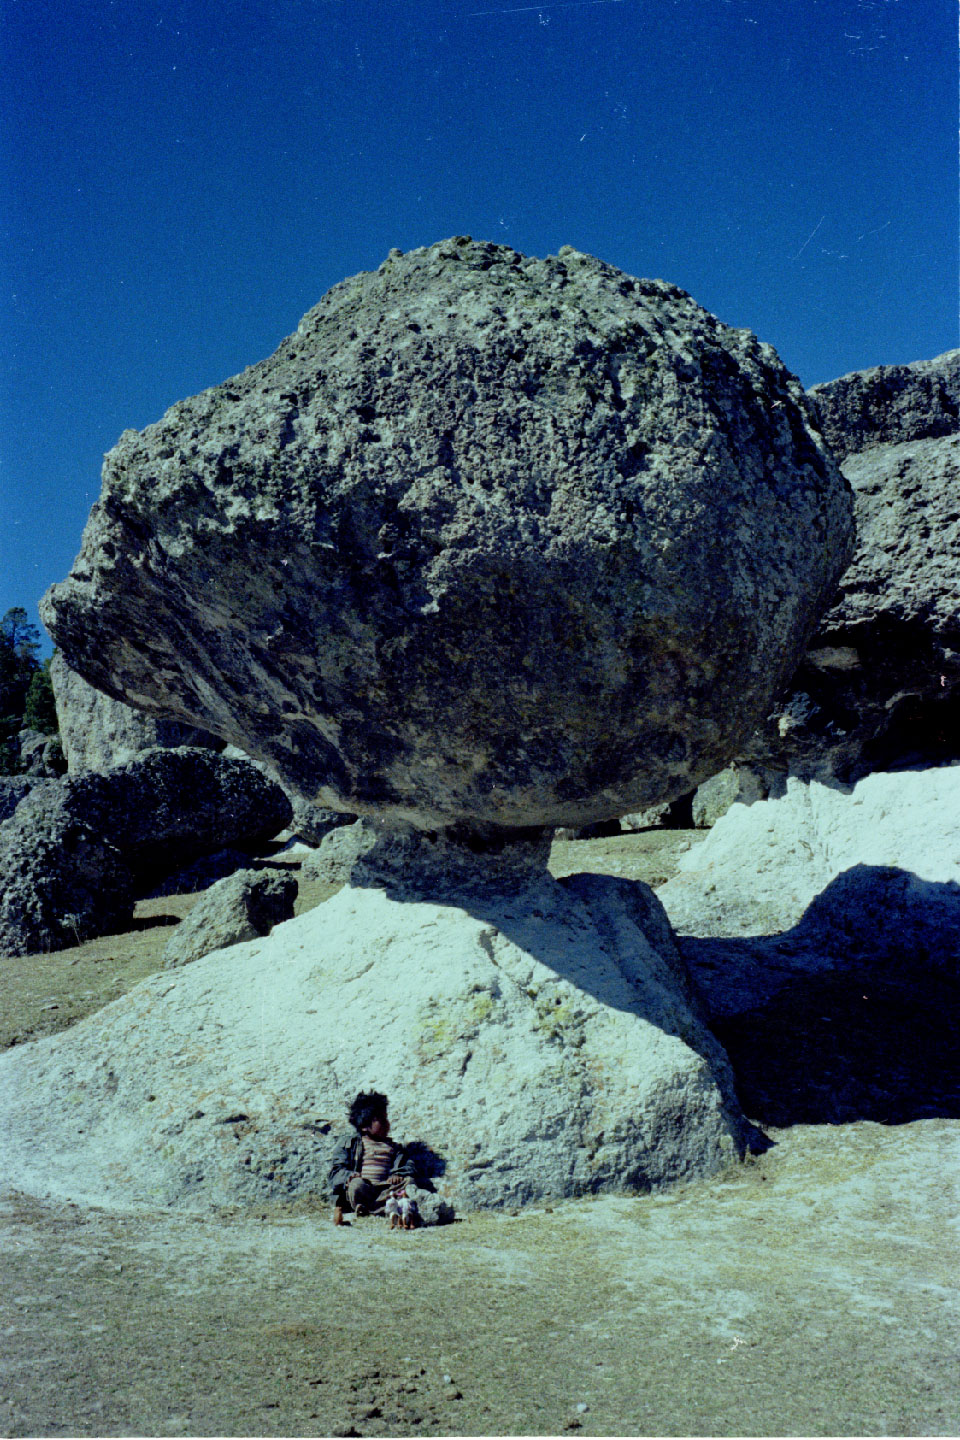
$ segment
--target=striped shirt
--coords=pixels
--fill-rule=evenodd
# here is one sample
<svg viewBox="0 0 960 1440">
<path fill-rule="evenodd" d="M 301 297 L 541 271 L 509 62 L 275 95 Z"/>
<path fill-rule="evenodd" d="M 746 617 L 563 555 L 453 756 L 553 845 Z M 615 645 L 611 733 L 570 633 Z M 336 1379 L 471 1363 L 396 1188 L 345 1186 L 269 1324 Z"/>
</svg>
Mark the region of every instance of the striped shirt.
<svg viewBox="0 0 960 1440">
<path fill-rule="evenodd" d="M 394 1160 L 400 1148 L 397 1144 L 388 1139 L 380 1140 L 364 1135 L 362 1141 L 361 1164 L 361 1175 L 363 1179 L 377 1185 L 384 1184 L 392 1172 Z"/>
</svg>

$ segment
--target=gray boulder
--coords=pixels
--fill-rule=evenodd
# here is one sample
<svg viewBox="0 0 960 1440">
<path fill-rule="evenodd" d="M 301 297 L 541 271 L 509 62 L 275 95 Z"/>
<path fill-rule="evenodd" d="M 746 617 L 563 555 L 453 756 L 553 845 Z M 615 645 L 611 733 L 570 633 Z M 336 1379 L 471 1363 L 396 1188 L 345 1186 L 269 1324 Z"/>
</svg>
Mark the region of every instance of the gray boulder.
<svg viewBox="0 0 960 1440">
<path fill-rule="evenodd" d="M 935 765 L 960 757 L 960 610 L 956 594 L 960 563 L 960 351 L 951 351 L 937 359 L 908 366 L 881 367 L 845 377 L 812 390 L 824 432 L 836 449 L 855 494 L 858 535 L 856 553 L 786 693 L 759 734 L 747 744 L 743 759 L 805 778 L 850 783 L 868 773 L 914 765 Z"/>
<path fill-rule="evenodd" d="M 59 949 L 128 922 L 132 914 L 134 889 L 159 874 L 221 848 L 225 841 L 268 839 L 288 822 L 291 809 L 282 791 L 246 762 L 225 760 L 209 750 L 181 749 L 147 751 L 124 767 L 38 784 L 0 827 L 0 954 L 13 955 Z"/>
<path fill-rule="evenodd" d="M 158 747 L 175 748 L 184 746 L 222 749 L 222 742 L 206 732 L 168 717 L 146 713 L 95 687 L 70 667 L 63 655 L 55 651 L 50 670 L 61 740 L 68 774 L 77 775 L 92 771 L 104 771 L 129 762 L 145 750 Z"/>
<path fill-rule="evenodd" d="M 122 849 L 107 834 L 97 807 L 80 804 L 64 790 L 69 781 L 46 781 L 36 785 L 0 827 L 0 954 L 7 957 L 63 949 L 95 936 L 130 927 L 134 904 L 134 878 Z"/>
<path fill-rule="evenodd" d="M 62 746 L 59 736 L 51 735 L 28 728 L 19 730 L 16 741 L 19 751 L 19 760 L 23 773 L 38 779 L 48 779 L 57 778 L 65 773 L 66 767 Z"/>
<path fill-rule="evenodd" d="M 296 878 L 285 871 L 267 869 L 239 871 L 213 884 L 177 928 L 163 951 L 162 966 L 168 969 L 188 964 L 211 952 L 268 934 L 273 926 L 293 916 L 298 887 Z"/>
<path fill-rule="evenodd" d="M 751 333 L 726 327 L 673 285 L 635 278 L 567 247 L 544 261 L 461 237 L 404 255 L 394 250 L 379 269 L 334 286 L 272 357 L 173 409 L 142 433 L 127 430 L 105 462 L 103 484 L 71 576 L 47 594 L 41 613 L 70 664 L 95 684 L 144 708 L 208 729 L 269 764 L 286 785 L 319 805 L 430 829 L 497 830 L 594 823 L 684 794 L 735 755 L 793 669 L 851 551 L 850 491 L 818 433 L 799 383 Z"/>
<path fill-rule="evenodd" d="M 906 365 L 879 366 L 849 374 L 812 388 L 809 393 L 817 407 L 822 433 L 840 461 L 875 447 L 956 435 L 960 426 L 960 348 L 928 360 Z"/>
<path fill-rule="evenodd" d="M 692 796 L 691 811 L 692 824 L 696 828 L 710 828 L 735 803 L 752 804 L 770 795 L 774 777 L 764 776 L 749 767 L 733 764 L 700 785 Z"/>
</svg>

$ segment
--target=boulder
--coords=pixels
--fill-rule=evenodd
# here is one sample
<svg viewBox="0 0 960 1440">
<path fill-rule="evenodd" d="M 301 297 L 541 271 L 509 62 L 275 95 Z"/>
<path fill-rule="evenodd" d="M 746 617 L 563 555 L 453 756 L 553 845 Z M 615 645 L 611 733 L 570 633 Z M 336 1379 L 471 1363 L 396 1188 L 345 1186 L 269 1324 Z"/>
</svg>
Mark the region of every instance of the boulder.
<svg viewBox="0 0 960 1440">
<path fill-rule="evenodd" d="M 226 760 L 209 750 L 183 748 L 147 751 L 124 767 L 38 784 L 0 827 L 0 954 L 13 955 L 59 949 L 128 922 L 132 914 L 134 886 L 223 846 L 224 842 L 270 838 L 290 820 L 290 807 L 282 791 L 246 762 Z"/>
<path fill-rule="evenodd" d="M 316 849 L 302 858 L 300 869 L 301 884 L 320 882 L 326 885 L 342 885 L 349 882 L 352 869 L 365 852 L 376 844 L 380 828 L 371 820 L 359 818 L 351 824 L 334 828 L 323 837 Z"/>
<path fill-rule="evenodd" d="M 731 808 L 658 894 L 681 934 L 680 948 L 705 1000 L 712 1028 L 734 1065 L 738 1095 L 748 1114 L 763 1125 L 836 1124 L 868 1119 L 890 1125 L 956 1112 L 960 1067 L 956 1017 L 960 1000 L 960 766 L 913 772 L 873 773 L 848 792 L 789 779 L 786 797 Z"/>
<path fill-rule="evenodd" d="M 414 897 L 429 889 L 433 859 L 424 863 L 421 886 L 406 889 L 412 872 L 389 844 L 380 884 L 348 885 L 332 899 L 261 937 L 153 977 L 70 1030 L 0 1057 L 0 1141 L 6 1182 L 26 1190 L 110 1204 L 152 1203 L 191 1208 L 326 1193 L 329 1160 L 350 1099 L 361 1088 L 387 1092 L 395 1134 L 427 1156 L 437 1199 L 460 1210 L 607 1191 L 633 1192 L 713 1172 L 741 1155 L 750 1133 L 738 1106 L 725 1057 L 709 1033 L 663 912 L 648 887 L 592 874 L 558 882 L 543 872 L 528 885 L 509 896 L 466 887 L 456 903 Z M 469 877 L 472 861 L 441 863 Z M 408 863 L 418 841 L 404 841 Z"/>
<path fill-rule="evenodd" d="M 71 775 L 106 770 L 129 762 L 144 750 L 158 747 L 175 748 L 184 746 L 222 749 L 222 742 L 201 729 L 161 715 L 148 714 L 93 686 L 71 668 L 62 654 L 56 650 L 51 663 L 50 674 L 66 768 Z"/>
<path fill-rule="evenodd" d="M 0 955 L 8 957 L 63 949 L 98 935 L 130 927 L 134 905 L 134 880 L 124 852 L 107 834 L 95 807 L 86 807 L 66 791 L 67 781 L 45 781 L 35 786 L 0 827 Z"/>
<path fill-rule="evenodd" d="M 62 746 L 59 736 L 47 734 L 27 727 L 19 731 L 16 738 L 19 754 L 19 762 L 23 773 L 38 779 L 46 779 L 57 778 L 65 773 L 66 767 Z"/>
<path fill-rule="evenodd" d="M 815 427 L 805 394 L 768 345 L 722 324 L 672 284 L 635 278 L 567 246 L 544 261 L 461 237 L 403 255 L 395 250 L 379 269 L 334 286 L 272 357 L 173 409 L 143 432 L 126 431 L 105 462 L 103 484 L 71 576 L 46 595 L 41 614 L 69 663 L 92 683 L 140 708 L 213 731 L 269 765 L 287 787 L 322 806 L 422 828 L 487 832 L 600 822 L 684 794 L 735 755 L 789 676 L 851 553 L 852 511 L 849 489 Z"/>
<path fill-rule="evenodd" d="M 849 790 L 789 778 L 784 797 L 731 808 L 715 825 L 704 841 L 681 858 L 676 875 L 657 891 L 677 932 L 700 936 L 741 936 L 775 934 L 797 925 L 813 900 L 844 872 L 856 866 L 895 867 L 927 883 L 960 884 L 960 765 L 915 771 L 870 774 Z M 865 921 L 855 913 L 838 933 L 844 935 Z M 952 936 L 944 954 L 957 953 L 957 935 Z"/>
<path fill-rule="evenodd" d="M 960 559 L 960 350 L 915 365 L 882 367 L 850 375 L 812 390 L 825 434 L 833 443 L 855 495 L 858 535 L 856 553 L 786 693 L 759 734 L 745 746 L 744 763 L 758 762 L 804 778 L 849 783 L 872 771 L 941 764 L 960 757 L 960 608 L 957 603 L 957 576 Z"/>
<path fill-rule="evenodd" d="M 839 461 L 876 447 L 956 435 L 960 426 L 960 348 L 931 359 L 906 365 L 879 366 L 852 373 L 812 388 L 809 393 L 817 408 L 821 430 Z"/>
<path fill-rule="evenodd" d="M 769 796 L 769 779 L 766 786 L 760 774 L 747 767 L 733 764 L 700 785 L 692 796 L 691 811 L 692 824 L 696 828 L 711 828 L 716 822 L 735 803 L 752 804 Z"/>
<path fill-rule="evenodd" d="M 296 878 L 287 871 L 270 869 L 248 870 L 239 871 L 213 884 L 202 898 L 179 924 L 163 952 L 162 963 L 164 968 L 171 969 L 197 960 L 214 950 L 226 948 L 268 934 L 275 925 L 293 916 L 298 887 Z"/>
</svg>

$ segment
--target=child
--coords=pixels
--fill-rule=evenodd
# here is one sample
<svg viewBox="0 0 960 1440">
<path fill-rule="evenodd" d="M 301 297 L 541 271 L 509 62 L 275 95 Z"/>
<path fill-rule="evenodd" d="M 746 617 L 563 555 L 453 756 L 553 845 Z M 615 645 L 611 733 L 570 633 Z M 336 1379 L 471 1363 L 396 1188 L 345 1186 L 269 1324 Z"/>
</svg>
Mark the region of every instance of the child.
<svg viewBox="0 0 960 1440">
<path fill-rule="evenodd" d="M 356 1215 L 383 1214 L 387 1199 L 402 1197 L 406 1183 L 415 1179 L 414 1161 L 403 1148 L 389 1138 L 390 1124 L 387 1113 L 388 1098 L 378 1092 L 360 1092 L 349 1107 L 348 1118 L 356 1133 L 341 1142 L 332 1160 L 329 1179 L 335 1200 L 334 1224 L 342 1224 L 344 1208 L 352 1209 Z"/>
</svg>

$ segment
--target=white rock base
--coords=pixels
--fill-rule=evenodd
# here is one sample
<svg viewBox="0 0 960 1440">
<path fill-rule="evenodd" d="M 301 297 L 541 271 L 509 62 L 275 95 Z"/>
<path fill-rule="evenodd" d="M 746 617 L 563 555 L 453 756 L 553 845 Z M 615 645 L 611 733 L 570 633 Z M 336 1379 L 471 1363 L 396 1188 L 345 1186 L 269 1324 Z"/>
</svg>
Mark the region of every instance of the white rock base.
<svg viewBox="0 0 960 1440">
<path fill-rule="evenodd" d="M 851 791 L 789 778 L 785 797 L 747 804 L 735 804 L 719 819 L 705 840 L 681 859 L 677 874 L 657 891 L 678 933 L 700 936 L 742 936 L 771 934 L 792 928 L 819 894 L 838 876 L 856 866 L 896 868 L 923 881 L 943 886 L 960 883 L 960 765 L 916 771 L 878 772 L 863 778 Z"/>
<path fill-rule="evenodd" d="M 319 908 L 275 928 L 268 937 L 212 953 L 181 971 L 157 973 L 121 999 L 60 1035 L 18 1047 L 0 1059 L 0 1160 L 6 1182 L 24 1190 L 110 1205 L 151 1204 L 198 1207 L 325 1191 L 329 1155 L 352 1096 L 363 1087 L 387 1093 L 396 1138 L 421 1142 L 437 1157 L 435 1188 L 460 1210 L 608 1190 L 636 1190 L 713 1172 L 743 1153 L 746 1132 L 725 1054 L 706 1028 L 662 909 L 645 885 L 583 875 L 561 883 L 545 876 L 519 896 L 451 904 L 398 902 L 380 889 L 346 888 Z"/>
</svg>

